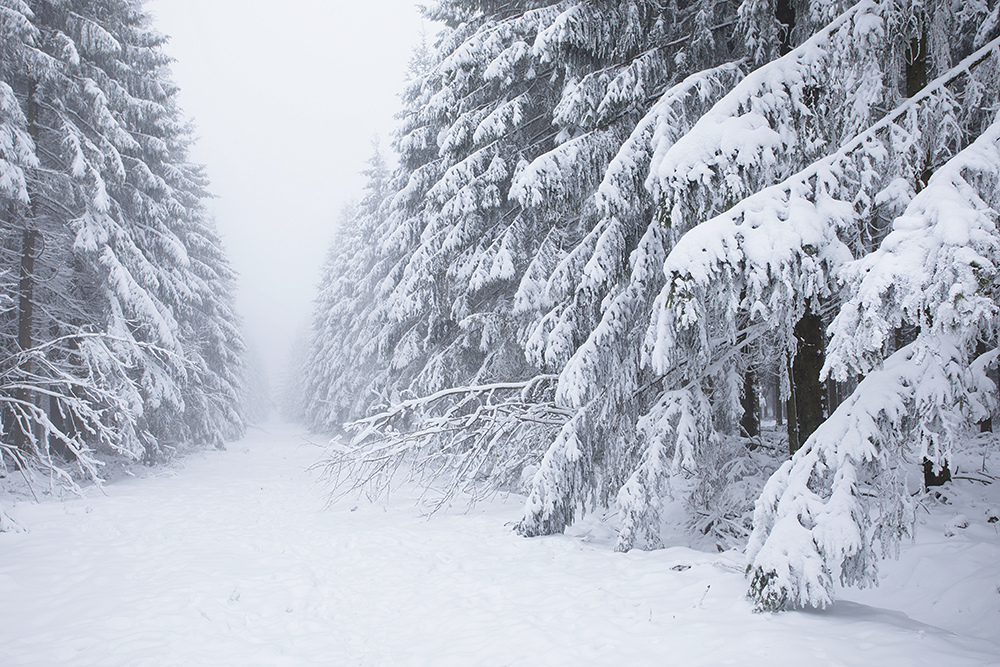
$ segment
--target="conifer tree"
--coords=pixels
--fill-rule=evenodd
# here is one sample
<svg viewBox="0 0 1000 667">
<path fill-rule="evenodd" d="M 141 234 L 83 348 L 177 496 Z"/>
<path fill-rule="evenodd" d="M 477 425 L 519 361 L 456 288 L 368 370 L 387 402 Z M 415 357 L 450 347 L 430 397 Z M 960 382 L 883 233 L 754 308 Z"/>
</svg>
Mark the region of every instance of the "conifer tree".
<svg viewBox="0 0 1000 667">
<path fill-rule="evenodd" d="M 345 456 L 415 452 L 451 473 L 488 474 L 489 466 L 454 467 L 449 458 L 458 448 L 509 446 L 480 417 L 504 402 L 509 413 L 544 408 L 547 447 L 489 460 L 507 475 L 509 460 L 536 467 L 519 531 L 528 536 L 559 532 L 587 510 L 617 506 L 621 524 L 617 549 L 660 546 L 661 505 L 678 477 L 686 477 L 689 526 L 733 546 L 750 540 L 752 594 L 762 607 L 827 604 L 835 572 L 848 584 L 872 583 L 875 542 L 890 550 L 908 528 L 904 488 L 893 471 L 899 462 L 923 457 L 940 468 L 961 428 L 988 416 L 994 399 L 983 369 L 990 365 L 995 298 L 991 234 L 995 234 L 995 167 L 990 151 L 997 98 L 998 4 L 867 0 L 745 0 L 739 3 L 618 2 L 496 3 L 451 0 L 433 5 L 427 15 L 446 24 L 428 71 L 410 82 L 396 147 L 402 157 L 373 230 L 365 270 L 337 289 L 355 296 L 338 317 L 356 327 L 364 352 L 347 347 L 340 369 L 364 358 L 365 391 L 346 394 L 352 406 L 313 424 L 361 418 L 366 429 Z M 787 411 L 788 449 L 775 455 L 751 451 L 764 384 Z M 961 209 L 965 256 L 943 240 L 944 213 L 929 192 Z M 863 487 L 885 495 L 875 509 L 859 501 Z M 827 519 L 857 540 L 830 541 Z M 517 385 L 521 394 L 482 401 L 483 391 L 509 391 Z M 915 451 L 899 438 L 903 426 L 920 436 Z M 407 425 L 422 436 L 410 444 L 393 430 Z M 755 507 L 753 498 L 788 453 Z M 321 400 L 346 402 L 337 389 Z M 933 407 L 934 386 L 945 405 Z"/>
<path fill-rule="evenodd" d="M 5 357 L 0 402 L 4 403 L 3 444 L 5 463 L 45 465 L 72 483 L 63 459 L 96 479 L 102 449 L 152 461 L 162 454 L 166 445 L 195 440 L 217 444 L 241 432 L 243 343 L 232 308 L 233 276 L 202 202 L 207 195 L 203 170 L 186 162 L 190 133 L 173 99 L 177 88 L 169 81 L 162 37 L 151 29 L 148 16 L 136 0 L 98 0 L 62 3 L 3 3 L 0 96 L 5 139 L 2 148 L 2 273 L 18 303 L 6 305 L 0 324 L 0 341 Z"/>
<path fill-rule="evenodd" d="M 823 372 L 841 377 L 853 372 L 867 375 L 850 398 L 817 430 L 800 455 L 785 463 L 766 486 L 755 513 L 755 529 L 748 548 L 752 595 L 763 609 L 827 605 L 832 601 L 835 583 L 866 586 L 877 582 L 877 558 L 897 551 L 900 539 L 912 532 L 913 507 L 903 470 L 908 462 L 927 461 L 939 467 L 948 463 L 955 441 L 996 408 L 996 388 L 985 371 L 996 364 L 996 350 L 979 352 L 976 342 L 993 335 L 997 313 L 996 270 L 1000 239 L 996 183 L 1000 180 L 1000 121 L 994 121 L 972 144 L 936 170 L 925 189 L 913 197 L 878 250 L 848 264 L 844 271 L 852 297 L 843 305 L 832 327 L 831 353 Z M 904 322 L 920 329 L 915 341 L 882 361 L 888 337 Z"/>
<path fill-rule="evenodd" d="M 861 2 L 787 56 L 752 73 L 679 139 L 655 154 L 648 184 L 660 204 L 660 220 L 667 221 L 674 246 L 666 261 L 666 283 L 652 309 L 652 322 L 642 348 L 642 364 L 653 371 L 653 380 L 643 386 L 668 388 L 638 424 L 647 451 L 618 498 L 625 515 L 620 549 L 638 542 L 656 543 L 657 507 L 672 470 L 698 467 L 736 433 L 746 370 L 756 357 L 785 358 L 777 370 L 788 369 L 804 327 L 800 324 L 812 299 L 817 313 L 835 296 L 837 267 L 854 253 L 862 253 L 879 240 L 884 218 L 900 205 L 892 199 L 894 181 L 873 181 L 869 175 L 878 168 L 916 184 L 923 155 L 948 155 L 961 133 L 947 130 L 964 126 L 975 137 L 991 98 L 980 98 L 993 69 L 974 56 L 984 78 L 973 78 L 966 118 L 954 118 L 962 104 L 950 101 L 948 89 L 932 89 L 916 103 L 924 121 L 903 125 L 912 142 L 881 151 L 872 135 L 895 131 L 911 112 L 901 109 L 879 126 L 875 125 L 885 105 L 900 96 L 894 81 L 896 53 L 879 45 L 896 7 Z M 557 440 L 547 456 L 521 525 L 528 534 L 560 529 L 585 502 L 592 485 L 580 481 L 591 460 L 608 458 L 578 437 Z M 808 207 L 819 207 L 818 226 L 837 209 L 824 203 L 836 181 L 836 195 L 856 209 L 854 221 L 829 226 L 845 238 L 826 248 L 798 230 L 785 239 L 781 226 L 764 225 L 777 210 L 778 219 L 813 225 Z M 768 187 L 796 168 L 808 168 L 791 180 L 804 185 Z M 778 250 L 789 241 L 803 244 L 786 262 Z M 831 146 L 844 147 L 828 161 L 813 162 Z M 595 385 L 579 375 L 573 383 L 583 393 Z M 814 76 L 817 82 L 850 81 L 851 88 L 809 83 Z M 872 25 L 869 43 L 853 26 Z M 789 312 L 780 304 L 793 297 L 799 310 Z M 787 390 L 795 379 L 790 368 L 782 381 Z M 810 381 L 818 385 L 820 364 L 813 367 Z M 728 209 L 728 213 L 709 223 L 698 222 Z M 793 426 L 802 427 L 802 414 L 791 414 Z M 860 128 L 874 125 L 867 135 L 853 136 Z M 824 418 L 813 413 L 811 429 Z M 947 80 L 961 90 L 967 82 Z M 760 355 L 762 344 L 772 353 Z"/>
</svg>

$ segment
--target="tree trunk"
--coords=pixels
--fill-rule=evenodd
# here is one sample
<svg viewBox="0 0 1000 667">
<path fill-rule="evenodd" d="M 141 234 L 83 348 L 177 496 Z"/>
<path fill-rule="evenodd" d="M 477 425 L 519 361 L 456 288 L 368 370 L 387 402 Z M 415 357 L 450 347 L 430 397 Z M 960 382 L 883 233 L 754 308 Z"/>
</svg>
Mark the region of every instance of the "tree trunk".
<svg viewBox="0 0 1000 667">
<path fill-rule="evenodd" d="M 824 361 L 824 335 L 822 318 L 808 309 L 805 314 L 795 327 L 795 333 L 797 348 L 791 371 L 792 396 L 789 402 L 788 419 L 789 447 L 790 453 L 794 454 L 826 418 L 826 390 L 819 378 Z"/>
<path fill-rule="evenodd" d="M 760 403 L 757 392 L 756 374 L 752 371 L 747 371 L 744 377 L 744 384 L 741 399 L 741 404 L 743 409 L 743 413 L 740 424 L 744 436 L 751 438 L 757 437 L 760 432 Z"/>
<path fill-rule="evenodd" d="M 33 315 L 35 244 L 39 233 L 28 225 L 23 232 L 19 283 L 18 290 L 19 305 L 18 310 L 18 344 L 21 352 L 29 350 L 33 345 L 32 337 Z M 18 404 L 23 405 L 32 401 L 33 397 L 28 389 L 23 386 L 31 372 L 31 362 L 26 357 L 20 367 L 22 377 L 21 386 L 15 391 L 15 397 Z M 28 437 L 23 424 L 14 424 L 14 442 L 18 448 L 23 449 L 27 446 Z"/>
<path fill-rule="evenodd" d="M 911 99 L 927 85 L 927 42 L 926 31 L 921 37 L 911 39 L 910 46 L 905 65 L 906 96 Z"/>
<path fill-rule="evenodd" d="M 927 34 L 925 29 L 919 38 L 911 39 L 905 65 L 906 97 L 911 98 L 918 94 L 928 84 Z M 923 158 L 923 164 L 915 184 L 915 190 L 918 194 L 927 184 L 933 172 L 933 168 L 929 154 Z"/>
<path fill-rule="evenodd" d="M 980 432 L 982 433 L 993 432 L 993 428 L 992 417 L 990 416 L 979 422 Z M 976 347 L 975 354 L 978 357 L 988 352 L 988 348 L 986 342 L 982 340 L 979 340 Z"/>
<path fill-rule="evenodd" d="M 793 378 L 792 361 L 788 362 L 788 373 L 790 389 L 789 397 L 785 405 L 786 419 L 786 425 L 789 447 L 789 454 L 792 455 L 800 448 L 800 441 L 798 433 L 798 425 L 796 415 L 797 410 L 796 403 L 796 390 Z"/>
<path fill-rule="evenodd" d="M 894 331 L 894 340 L 895 350 L 897 351 L 910 344 L 915 341 L 918 333 L 918 328 L 905 323 L 900 327 L 896 328 Z"/>
<path fill-rule="evenodd" d="M 18 345 L 21 352 L 29 350 L 33 345 L 32 333 L 33 323 L 35 248 L 39 233 L 34 227 L 35 209 L 35 200 L 33 196 L 29 212 L 24 221 L 18 289 Z M 30 83 L 28 88 L 27 103 L 27 111 L 28 131 L 37 144 L 38 138 L 38 111 L 34 93 L 34 84 Z M 32 393 L 25 386 L 31 371 L 30 359 L 25 358 L 19 368 L 22 376 L 21 386 L 15 392 L 15 398 L 18 405 L 23 405 L 33 401 Z M 15 446 L 22 450 L 26 447 L 29 434 L 25 430 L 28 426 L 15 420 L 13 432 Z"/>
<path fill-rule="evenodd" d="M 943 465 L 939 471 L 935 471 L 935 466 L 933 462 L 925 458 L 923 460 L 923 471 L 924 475 L 925 489 L 935 486 L 940 486 L 951 480 L 951 474 L 947 462 Z"/>
<path fill-rule="evenodd" d="M 783 56 L 789 53 L 792 49 L 792 38 L 791 34 L 795 24 L 795 11 L 790 0 L 777 0 L 775 8 L 775 18 L 781 26 L 779 29 L 779 55 Z"/>
<path fill-rule="evenodd" d="M 772 407 L 773 414 L 776 426 L 783 426 L 783 411 L 784 407 L 781 398 L 781 378 L 779 374 L 774 383 L 774 387 Z"/>
<path fill-rule="evenodd" d="M 905 65 L 906 96 L 911 99 L 927 85 L 928 72 L 927 65 L 927 36 L 925 30 L 920 36 L 912 38 L 910 44 Z M 940 486 L 951 479 L 950 471 L 946 462 L 940 471 L 935 471 L 933 462 L 924 458 L 923 465 L 925 487 Z M 915 327 L 905 326 L 895 331 L 895 341 L 897 350 L 912 342 L 916 337 L 917 331 Z M 915 184 L 915 191 L 920 192 L 929 180 L 932 172 L 932 166 L 928 158 L 925 162 Z"/>
</svg>

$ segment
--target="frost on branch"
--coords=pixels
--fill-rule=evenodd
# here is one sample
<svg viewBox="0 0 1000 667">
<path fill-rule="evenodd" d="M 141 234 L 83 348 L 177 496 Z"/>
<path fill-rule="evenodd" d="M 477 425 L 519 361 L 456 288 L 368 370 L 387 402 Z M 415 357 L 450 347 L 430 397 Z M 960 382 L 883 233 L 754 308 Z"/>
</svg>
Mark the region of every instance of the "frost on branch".
<svg viewBox="0 0 1000 667">
<path fill-rule="evenodd" d="M 24 434 L 24 442 L 20 448 L 10 444 L 9 433 L 0 433 L 0 463 L 5 469 L 10 461 L 33 483 L 32 467 L 39 467 L 55 480 L 73 490 L 78 490 L 76 475 L 101 482 L 102 453 L 114 452 L 138 460 L 147 455 L 150 435 L 138 428 L 143 409 L 142 387 L 132 379 L 129 355 L 121 350 L 129 342 L 104 335 L 81 333 L 77 335 L 53 340 L 0 360 L 0 408 L 12 418 L 12 425 Z M 46 408 L 25 398 L 25 388 L 44 397 Z M 58 352 L 70 341 L 76 351 L 75 358 L 67 358 Z M 67 469 L 63 456 L 68 456 L 73 462 L 73 469 Z M 159 351 L 146 349 L 155 355 Z"/>
</svg>

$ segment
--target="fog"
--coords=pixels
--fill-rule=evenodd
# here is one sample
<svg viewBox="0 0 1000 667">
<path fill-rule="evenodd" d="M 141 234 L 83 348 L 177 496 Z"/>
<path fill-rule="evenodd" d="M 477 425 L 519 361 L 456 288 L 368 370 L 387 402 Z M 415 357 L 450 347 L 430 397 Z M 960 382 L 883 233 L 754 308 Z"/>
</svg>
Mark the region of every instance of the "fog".
<svg viewBox="0 0 1000 667">
<path fill-rule="evenodd" d="M 386 156 L 405 70 L 422 30 L 433 31 L 410 0 L 366 0 L 362 2 L 290 0 L 274 4 L 251 0 L 153 0 L 147 4 L 159 30 L 171 37 L 165 51 L 176 59 L 172 76 L 180 88 L 179 101 L 187 116 L 195 119 L 197 140 L 191 159 L 207 165 L 215 198 L 210 204 L 232 263 L 241 275 L 238 304 L 248 342 L 261 356 L 273 386 L 277 384 L 292 345 L 307 325 L 320 269 L 340 209 L 363 193 L 364 179 L 359 174 L 372 152 L 371 141 L 378 134 Z"/>
</svg>

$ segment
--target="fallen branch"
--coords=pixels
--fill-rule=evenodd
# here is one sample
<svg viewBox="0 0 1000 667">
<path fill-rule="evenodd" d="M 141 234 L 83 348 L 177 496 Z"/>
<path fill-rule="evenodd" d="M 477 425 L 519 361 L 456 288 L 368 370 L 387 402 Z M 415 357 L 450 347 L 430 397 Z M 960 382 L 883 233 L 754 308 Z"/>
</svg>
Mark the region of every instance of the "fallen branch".
<svg viewBox="0 0 1000 667">
<path fill-rule="evenodd" d="M 539 462 L 552 438 L 572 416 L 572 411 L 555 404 L 554 393 L 557 375 L 542 375 L 523 382 L 449 388 L 425 397 L 404 401 L 382 412 L 346 425 L 347 430 L 356 432 L 349 445 L 331 443 L 331 456 L 317 465 L 333 489 L 330 502 L 356 492 L 375 498 L 386 495 L 395 486 L 406 481 L 415 482 L 424 488 L 425 495 L 435 493 L 432 512 L 448 504 L 456 495 L 465 494 L 471 504 L 482 498 L 517 489 L 524 469 Z"/>
</svg>

